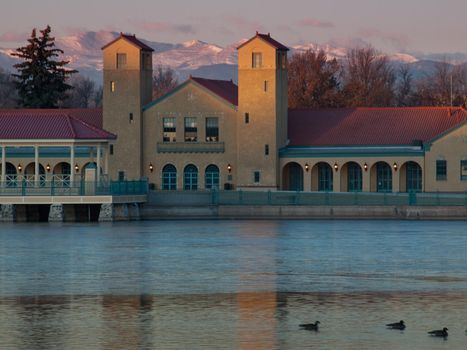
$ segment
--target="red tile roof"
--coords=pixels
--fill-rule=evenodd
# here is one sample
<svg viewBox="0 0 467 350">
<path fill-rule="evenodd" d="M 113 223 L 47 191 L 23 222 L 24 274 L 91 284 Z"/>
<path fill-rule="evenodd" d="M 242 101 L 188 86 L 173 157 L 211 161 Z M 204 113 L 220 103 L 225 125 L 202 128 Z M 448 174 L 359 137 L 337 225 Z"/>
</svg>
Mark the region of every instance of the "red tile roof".
<svg viewBox="0 0 467 350">
<path fill-rule="evenodd" d="M 275 48 L 279 50 L 287 51 L 290 49 L 284 45 L 275 40 L 276 39 L 271 38 L 270 33 L 266 34 L 262 34 L 256 31 L 256 35 L 239 46 L 236 48 L 239 49 L 247 44 L 256 38 L 259 38 L 263 40 Z"/>
<path fill-rule="evenodd" d="M 153 49 L 138 39 L 137 39 L 135 35 L 131 35 L 120 33 L 120 36 L 115 39 L 101 48 L 103 50 L 117 41 L 123 38 L 124 39 L 130 42 L 144 51 L 150 51 L 150 52 L 154 51 Z"/>
<path fill-rule="evenodd" d="M 193 77 L 190 76 L 190 80 L 194 81 L 199 84 L 213 93 L 224 99 L 233 105 L 238 106 L 238 87 L 232 81 L 207 79 L 203 78 Z"/>
<path fill-rule="evenodd" d="M 330 146 L 385 145 L 411 145 L 420 141 L 426 142 L 467 120 L 467 111 L 462 108 L 427 107 L 415 108 L 365 108 L 309 110 L 289 110 L 288 119 L 289 146 Z"/>
<path fill-rule="evenodd" d="M 117 137 L 98 126 L 102 124 L 102 109 L 11 109 L 9 110 L 0 110 L 0 139 L 6 140 L 35 139 L 53 140 L 58 139 L 64 140 L 71 139 L 75 140 L 98 139 L 103 140 L 114 139 Z"/>
</svg>

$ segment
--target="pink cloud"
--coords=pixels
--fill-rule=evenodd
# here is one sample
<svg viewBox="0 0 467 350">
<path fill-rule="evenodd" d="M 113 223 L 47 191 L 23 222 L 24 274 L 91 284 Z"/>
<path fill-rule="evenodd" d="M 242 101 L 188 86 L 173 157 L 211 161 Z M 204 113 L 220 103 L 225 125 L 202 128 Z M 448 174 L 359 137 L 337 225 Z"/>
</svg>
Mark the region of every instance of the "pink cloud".
<svg viewBox="0 0 467 350">
<path fill-rule="evenodd" d="M 238 29 L 246 30 L 250 32 L 254 32 L 259 31 L 264 32 L 265 30 L 264 26 L 263 26 L 258 22 L 249 20 L 243 17 L 232 15 L 224 15 L 223 18 L 224 23 L 235 26 L 235 30 L 240 30 Z"/>
<path fill-rule="evenodd" d="M 301 26 L 305 27 L 322 28 L 333 28 L 335 27 L 334 23 L 327 21 L 323 21 L 313 18 L 306 18 L 301 20 L 297 23 Z"/>
<path fill-rule="evenodd" d="M 140 30 L 148 32 L 155 32 L 153 31 L 162 32 L 178 33 L 187 34 L 195 34 L 196 32 L 195 28 L 191 25 L 187 24 L 182 24 L 182 25 L 165 22 L 161 22 L 139 21 L 132 21 L 133 25 Z"/>
<path fill-rule="evenodd" d="M 30 37 L 30 33 L 24 33 L 26 32 L 21 33 L 17 32 L 6 32 L 0 35 L 0 42 L 16 42 L 25 41 Z"/>
</svg>

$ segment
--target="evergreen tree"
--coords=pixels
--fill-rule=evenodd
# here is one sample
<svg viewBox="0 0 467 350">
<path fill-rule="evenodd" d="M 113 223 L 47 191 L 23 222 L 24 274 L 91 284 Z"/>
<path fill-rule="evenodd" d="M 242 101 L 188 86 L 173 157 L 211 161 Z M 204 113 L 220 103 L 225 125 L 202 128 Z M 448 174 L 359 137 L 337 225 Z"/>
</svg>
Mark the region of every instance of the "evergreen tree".
<svg viewBox="0 0 467 350">
<path fill-rule="evenodd" d="M 70 62 L 62 60 L 55 60 L 59 55 L 65 52 L 55 47 L 55 38 L 50 35 L 51 29 L 48 25 L 45 29 L 40 31 L 41 36 L 36 36 L 36 29 L 33 29 L 31 36 L 28 40 L 29 44 L 26 46 L 18 48 L 13 55 L 18 57 L 24 60 L 24 62 L 14 65 L 19 74 L 12 74 L 16 79 L 16 85 L 18 92 L 20 106 L 31 108 L 57 108 L 60 102 L 67 98 L 66 92 L 72 88 L 65 80 L 77 71 L 63 68 Z"/>
</svg>

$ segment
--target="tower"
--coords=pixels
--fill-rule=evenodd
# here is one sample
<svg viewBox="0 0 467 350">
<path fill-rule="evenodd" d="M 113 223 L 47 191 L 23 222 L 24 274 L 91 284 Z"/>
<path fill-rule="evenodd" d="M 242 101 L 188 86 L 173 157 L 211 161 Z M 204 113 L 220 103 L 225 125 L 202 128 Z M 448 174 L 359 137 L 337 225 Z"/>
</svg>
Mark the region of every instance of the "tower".
<svg viewBox="0 0 467 350">
<path fill-rule="evenodd" d="M 278 189 L 280 185 L 279 166 L 279 149 L 285 146 L 287 142 L 287 113 L 288 109 L 287 94 L 287 54 L 288 48 L 271 38 L 269 34 L 261 34 L 257 32 L 254 37 L 238 47 L 238 118 L 237 125 L 238 163 L 238 178 L 237 187 L 246 189 L 250 188 L 259 189 Z"/>
<path fill-rule="evenodd" d="M 152 55 L 153 49 L 143 43 L 133 35 L 120 34 L 118 38 L 103 47 L 103 63 L 104 67 L 103 88 L 103 128 L 117 135 L 117 139 L 110 147 L 109 176 L 113 179 L 139 179 L 143 173 L 142 164 L 143 152 L 143 132 L 142 107 L 152 100 Z"/>
</svg>

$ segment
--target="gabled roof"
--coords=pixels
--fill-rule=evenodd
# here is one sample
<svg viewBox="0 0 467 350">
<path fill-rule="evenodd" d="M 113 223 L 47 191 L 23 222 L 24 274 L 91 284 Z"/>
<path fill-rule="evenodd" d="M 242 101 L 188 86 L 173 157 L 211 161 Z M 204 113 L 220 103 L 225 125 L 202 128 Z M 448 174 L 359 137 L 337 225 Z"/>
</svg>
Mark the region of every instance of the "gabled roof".
<svg viewBox="0 0 467 350">
<path fill-rule="evenodd" d="M 220 80 L 208 79 L 196 77 L 191 77 L 190 75 L 190 80 L 194 81 L 230 103 L 235 106 L 238 106 L 238 86 L 234 84 L 232 80 L 228 81 L 224 80 Z"/>
<path fill-rule="evenodd" d="M 159 103 L 176 93 L 190 83 L 194 83 L 214 95 L 231 105 L 236 107 L 238 104 L 238 87 L 232 81 L 208 79 L 195 77 L 190 76 L 187 80 L 170 91 L 166 94 L 159 98 L 149 103 L 143 107 L 143 111 L 147 110 L 155 105 Z"/>
<path fill-rule="evenodd" d="M 314 109 L 296 109 L 289 110 L 288 119 L 288 134 L 290 146 L 343 146 L 388 145 L 412 145 L 430 141 L 458 125 L 467 122 L 467 111 L 462 108 L 432 107 L 410 107 L 406 108 L 353 108 L 312 110 Z"/>
<path fill-rule="evenodd" d="M 103 50 L 117 41 L 121 39 L 127 40 L 128 41 L 139 48 L 144 51 L 148 51 L 153 52 L 154 50 L 150 47 L 138 39 L 137 39 L 135 35 L 131 35 L 120 33 L 120 35 L 115 39 L 101 48 Z"/>
<path fill-rule="evenodd" d="M 290 49 L 284 45 L 275 40 L 276 39 L 271 38 L 270 33 L 266 34 L 262 34 L 256 31 L 256 35 L 239 46 L 238 45 L 237 50 L 249 43 L 253 40 L 257 38 L 259 38 L 264 41 L 278 50 L 284 51 L 288 51 Z"/>
<path fill-rule="evenodd" d="M 102 129 L 99 125 L 102 125 L 102 109 L 10 109 L 8 110 L 0 110 L 0 139 L 7 140 L 58 140 L 84 140 L 88 139 L 97 140 L 103 140 L 116 139 L 115 135 Z"/>
</svg>

